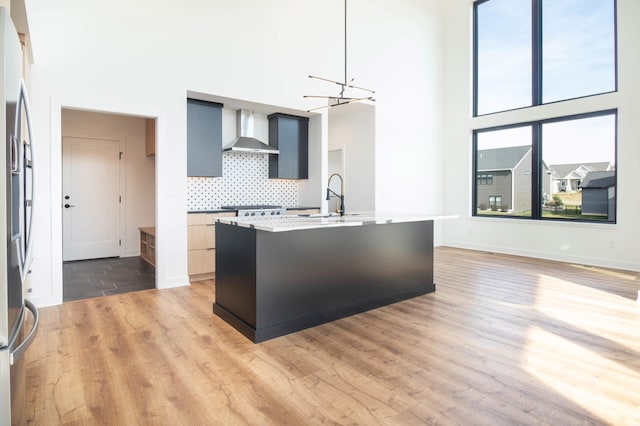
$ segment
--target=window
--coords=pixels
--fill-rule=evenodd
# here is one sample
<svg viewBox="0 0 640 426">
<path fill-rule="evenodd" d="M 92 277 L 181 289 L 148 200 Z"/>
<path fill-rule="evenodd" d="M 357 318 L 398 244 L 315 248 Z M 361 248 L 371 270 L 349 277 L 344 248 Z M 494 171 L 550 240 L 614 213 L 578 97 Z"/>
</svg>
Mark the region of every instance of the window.
<svg viewBox="0 0 640 426">
<path fill-rule="evenodd" d="M 531 137 L 532 127 L 528 125 L 496 129 L 481 130 L 475 133 L 475 159 L 476 175 L 487 176 L 487 179 L 479 179 L 475 191 L 476 207 L 475 214 L 481 215 L 488 214 L 495 215 L 524 216 L 531 217 L 531 177 L 526 174 L 532 170 L 532 148 Z M 491 175 L 491 185 L 487 183 Z"/>
<path fill-rule="evenodd" d="M 476 108 L 477 114 L 481 114 L 523 107 L 531 105 L 532 64 L 531 59 L 531 0 L 492 0 L 476 6 L 476 97 L 477 101 Z"/>
<path fill-rule="evenodd" d="M 493 175 L 491 174 L 478 174 L 478 185 L 493 185 Z"/>
<path fill-rule="evenodd" d="M 611 0 L 476 0 L 474 10 L 474 95 L 474 116 L 609 92 L 617 90 L 616 71 L 616 1 Z"/>
<path fill-rule="evenodd" d="M 617 111 L 613 110 L 489 129 L 474 130 L 474 173 L 477 178 L 473 192 L 475 216 L 506 216 L 561 220 L 603 222 L 615 223 L 617 174 L 616 169 L 616 143 Z M 488 175 L 492 175 L 492 186 L 486 184 Z"/>
<path fill-rule="evenodd" d="M 548 176 L 543 174 L 541 193 L 543 201 L 541 216 L 547 218 L 576 219 L 599 221 L 615 221 L 616 177 L 616 114 L 609 113 L 602 115 L 594 115 L 573 119 L 559 119 L 541 123 L 541 141 L 542 163 L 546 165 Z"/>
<path fill-rule="evenodd" d="M 492 211 L 496 211 L 498 209 L 502 209 L 502 197 L 500 196 L 490 196 L 489 199 L 489 205 Z"/>
<path fill-rule="evenodd" d="M 473 170 L 472 213 L 476 216 L 495 216 L 550 220 L 582 221 L 612 223 L 616 222 L 617 184 L 616 149 L 617 110 L 584 112 L 585 103 L 580 101 L 565 102 L 579 97 L 597 96 L 617 90 L 616 0 L 474 0 L 473 116 L 494 114 L 503 125 L 491 128 L 475 128 L 473 135 Z M 564 115 L 539 121 L 540 111 L 564 111 Z M 560 109 L 542 106 L 551 102 L 563 104 Z M 518 114 L 504 112 L 518 108 Z M 510 117 L 521 117 L 515 123 Z"/>
<path fill-rule="evenodd" d="M 615 0 L 542 0 L 542 57 L 542 102 L 545 103 L 614 91 L 616 90 Z"/>
</svg>

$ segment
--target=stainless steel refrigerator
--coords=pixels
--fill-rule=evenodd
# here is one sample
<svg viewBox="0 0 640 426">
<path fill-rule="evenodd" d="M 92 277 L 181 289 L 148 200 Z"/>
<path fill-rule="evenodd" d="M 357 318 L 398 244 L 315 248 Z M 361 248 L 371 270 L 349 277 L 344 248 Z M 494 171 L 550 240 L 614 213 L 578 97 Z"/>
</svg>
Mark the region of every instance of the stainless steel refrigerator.
<svg viewBox="0 0 640 426">
<path fill-rule="evenodd" d="M 0 103 L 0 133 L 5 134 L 5 149 L 0 149 L 0 163 L 4 168 L 4 173 L 0 173 L 0 222 L 4 221 L 4 226 L 0 225 L 0 241 L 6 241 L 6 245 L 0 243 L 0 426 L 21 422 L 21 411 L 24 405 L 24 370 L 21 365 L 21 356 L 28 347 L 35 336 L 38 323 L 38 311 L 27 298 L 33 236 L 32 232 L 34 167 L 32 130 L 28 99 L 22 75 L 22 51 L 17 32 L 6 9 L 0 7 L 0 86 L 2 99 Z"/>
</svg>

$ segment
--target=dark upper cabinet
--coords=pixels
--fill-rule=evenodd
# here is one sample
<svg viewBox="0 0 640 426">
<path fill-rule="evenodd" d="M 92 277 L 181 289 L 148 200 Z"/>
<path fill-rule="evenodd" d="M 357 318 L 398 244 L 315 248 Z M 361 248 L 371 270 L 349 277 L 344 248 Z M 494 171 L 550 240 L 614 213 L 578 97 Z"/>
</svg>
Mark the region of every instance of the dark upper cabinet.
<svg viewBox="0 0 640 426">
<path fill-rule="evenodd" d="M 192 99 L 187 99 L 187 175 L 195 177 L 217 177 L 222 176 L 222 104 L 215 103 Z"/>
<path fill-rule="evenodd" d="M 269 144 L 279 149 L 279 154 L 269 156 L 269 178 L 298 179 L 308 179 L 308 118 L 277 113 L 268 116 L 269 122 Z"/>
</svg>

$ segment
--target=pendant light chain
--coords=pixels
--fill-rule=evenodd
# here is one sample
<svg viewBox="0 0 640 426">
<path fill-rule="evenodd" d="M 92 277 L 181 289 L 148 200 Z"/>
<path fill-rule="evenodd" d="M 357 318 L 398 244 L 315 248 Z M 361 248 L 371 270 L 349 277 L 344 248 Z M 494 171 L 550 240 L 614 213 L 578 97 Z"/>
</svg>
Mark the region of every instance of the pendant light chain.
<svg viewBox="0 0 640 426">
<path fill-rule="evenodd" d="M 347 69 L 347 0 L 344 0 L 344 61 L 345 71 L 344 80 L 345 84 L 348 80 Z"/>
</svg>

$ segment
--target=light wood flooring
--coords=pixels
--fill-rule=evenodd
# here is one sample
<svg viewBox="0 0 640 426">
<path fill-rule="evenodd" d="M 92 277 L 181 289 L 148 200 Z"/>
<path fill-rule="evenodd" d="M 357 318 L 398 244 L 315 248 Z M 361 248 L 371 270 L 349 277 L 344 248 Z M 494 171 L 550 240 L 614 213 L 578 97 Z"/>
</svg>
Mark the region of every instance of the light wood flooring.
<svg viewBox="0 0 640 426">
<path fill-rule="evenodd" d="M 37 338 L 25 357 L 25 412 L 19 424 L 192 425 L 246 424 L 255 425 L 374 424 L 397 425 L 439 424 L 446 425 L 592 425 L 640 425 L 640 306 L 636 301 L 639 282 L 637 274 L 532 259 L 438 247 L 435 262 L 436 292 L 255 345 L 212 314 L 214 284 L 211 280 L 176 289 L 145 291 L 72 302 L 40 310 L 42 321 Z"/>
</svg>

